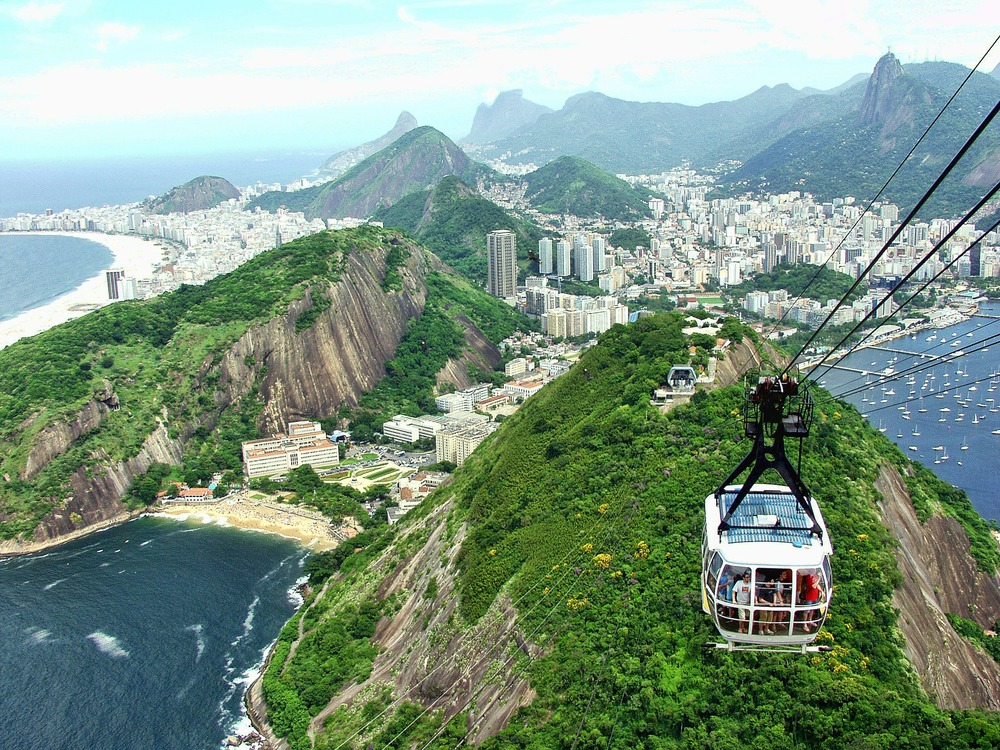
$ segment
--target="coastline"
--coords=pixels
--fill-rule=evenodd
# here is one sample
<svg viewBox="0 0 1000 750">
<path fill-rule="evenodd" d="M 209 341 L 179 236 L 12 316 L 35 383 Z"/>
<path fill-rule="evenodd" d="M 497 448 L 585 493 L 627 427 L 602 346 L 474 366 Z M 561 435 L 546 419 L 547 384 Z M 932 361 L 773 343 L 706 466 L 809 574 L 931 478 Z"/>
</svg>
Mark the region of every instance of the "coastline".
<svg viewBox="0 0 1000 750">
<path fill-rule="evenodd" d="M 84 281 L 75 289 L 44 305 L 27 310 L 8 320 L 0 321 L 0 350 L 20 339 L 38 334 L 54 326 L 80 316 L 111 303 L 107 296 L 107 288 L 104 274 L 107 269 L 102 269 L 100 273 Z M 127 277 L 148 278 L 152 270 L 160 261 L 162 250 L 152 242 L 130 235 L 105 234 L 98 232 L 60 231 L 53 230 L 10 233 L 19 236 L 62 236 L 92 241 L 108 248 L 114 257 L 110 268 L 124 268 Z"/>
<path fill-rule="evenodd" d="M 259 499 L 230 498 L 210 503 L 187 504 L 173 503 L 156 506 L 155 511 L 146 511 L 145 515 L 182 521 L 189 520 L 232 527 L 243 530 L 274 534 L 297 541 L 314 552 L 326 551 L 337 546 L 342 539 L 335 533 L 328 520 L 301 513 L 292 505 L 287 510 Z"/>
<path fill-rule="evenodd" d="M 46 551 L 72 541 L 109 529 L 128 522 L 142 515 L 144 510 L 122 512 L 105 520 L 51 539 L 42 541 L 18 542 L 11 540 L 0 540 L 0 559 L 38 553 Z"/>
</svg>

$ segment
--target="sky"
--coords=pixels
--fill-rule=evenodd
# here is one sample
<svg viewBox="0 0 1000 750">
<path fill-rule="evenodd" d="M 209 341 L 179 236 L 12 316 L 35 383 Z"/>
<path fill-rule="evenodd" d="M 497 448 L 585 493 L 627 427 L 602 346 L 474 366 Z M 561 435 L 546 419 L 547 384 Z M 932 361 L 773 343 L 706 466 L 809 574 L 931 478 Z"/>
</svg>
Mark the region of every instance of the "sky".
<svg viewBox="0 0 1000 750">
<path fill-rule="evenodd" d="M 1000 32 L 1000 4 L 994 0 L 666 0 L 655 2 L 620 0 L 417 0 L 401 3 L 358 0 L 174 0 L 165 3 L 128 0 L 0 0 L 0 162 L 300 149 L 333 153 L 388 132 L 402 109 L 457 140 L 469 133 L 477 106 L 507 89 L 522 89 L 526 98 L 558 110 L 571 95 L 593 90 L 624 100 L 699 104 L 740 98 L 763 86 L 832 88 L 871 68 L 890 49 L 904 63 L 938 59 L 973 66 Z M 1000 43 L 980 68 L 989 73 L 1000 61 Z"/>
</svg>

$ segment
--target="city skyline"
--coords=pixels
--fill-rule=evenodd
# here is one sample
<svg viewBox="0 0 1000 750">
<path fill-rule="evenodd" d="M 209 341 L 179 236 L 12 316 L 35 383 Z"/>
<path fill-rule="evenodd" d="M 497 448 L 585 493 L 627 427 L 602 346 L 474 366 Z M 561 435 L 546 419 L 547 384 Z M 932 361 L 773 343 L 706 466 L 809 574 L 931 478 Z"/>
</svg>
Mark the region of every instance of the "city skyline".
<svg viewBox="0 0 1000 750">
<path fill-rule="evenodd" d="M 621 99 L 695 105 L 744 97 L 762 86 L 828 89 L 869 71 L 889 48 L 905 63 L 936 59 L 973 66 L 993 40 L 991 30 L 1000 27 L 1000 8 L 986 1 L 957 4 L 922 2 L 772 2 L 768 0 L 637 2 L 613 7 L 588 0 L 496 3 L 473 0 L 431 0 L 403 5 L 339 0 L 274 0 L 265 4 L 203 3 L 135 4 L 112 0 L 0 1 L 0 114 L 0 160 L 57 159 L 288 148 L 339 150 L 383 134 L 403 109 L 458 140 L 469 132 L 477 105 L 491 102 L 501 90 L 522 89 L 526 98 L 558 110 L 571 95 L 593 90 Z M 980 69 L 989 73 L 1000 61 L 1000 50 L 994 50 Z"/>
</svg>

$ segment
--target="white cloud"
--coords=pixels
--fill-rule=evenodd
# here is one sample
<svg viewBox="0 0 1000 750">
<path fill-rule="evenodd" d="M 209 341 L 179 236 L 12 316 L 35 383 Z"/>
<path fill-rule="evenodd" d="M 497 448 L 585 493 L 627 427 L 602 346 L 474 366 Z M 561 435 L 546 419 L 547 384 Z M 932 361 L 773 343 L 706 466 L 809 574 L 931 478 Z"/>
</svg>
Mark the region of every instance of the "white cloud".
<svg viewBox="0 0 1000 750">
<path fill-rule="evenodd" d="M 9 11 L 11 16 L 25 23 L 45 23 L 56 19 L 62 14 L 65 7 L 63 3 L 39 3 L 32 1 L 22 6 L 13 8 Z"/>
<path fill-rule="evenodd" d="M 96 40 L 93 47 L 101 52 L 106 52 L 112 44 L 121 44 L 129 42 L 135 39 L 140 34 L 140 27 L 136 25 L 130 25 L 117 22 L 106 22 L 97 27 L 96 32 Z"/>
</svg>

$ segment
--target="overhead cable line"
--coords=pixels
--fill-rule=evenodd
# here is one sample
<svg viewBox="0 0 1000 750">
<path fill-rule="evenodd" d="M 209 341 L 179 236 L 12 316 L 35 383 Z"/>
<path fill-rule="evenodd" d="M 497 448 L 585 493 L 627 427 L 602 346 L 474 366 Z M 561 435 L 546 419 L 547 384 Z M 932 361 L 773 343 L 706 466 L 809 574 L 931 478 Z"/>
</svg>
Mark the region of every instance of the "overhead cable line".
<svg viewBox="0 0 1000 750">
<path fill-rule="evenodd" d="M 854 232 L 864 216 L 868 214 L 872 207 L 879 199 L 899 172 L 967 83 L 988 55 L 1000 40 L 999 34 L 973 68 L 971 68 L 966 76 L 935 116 L 876 194 L 868 203 L 845 234 L 830 252 L 822 265 L 820 265 L 790 306 L 781 317 L 771 328 L 770 333 L 776 331 L 783 321 L 812 284 L 817 280 L 822 271 L 839 250 L 843 244 Z"/>
<path fill-rule="evenodd" d="M 1000 101 L 998 101 L 984 119 L 951 160 L 938 177 L 914 206 L 906 217 L 888 239 L 851 286 L 796 354 L 781 374 L 786 375 L 798 359 L 811 344 L 849 297 L 857 288 L 881 259 L 910 222 L 974 144 L 1000 111 Z"/>
</svg>

